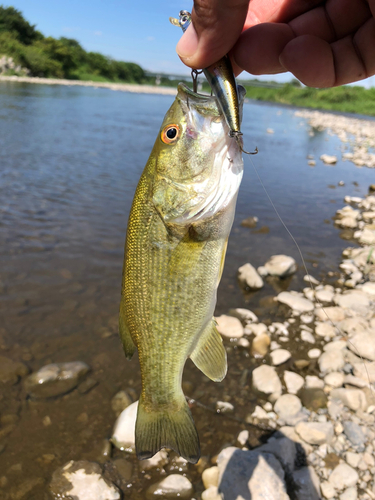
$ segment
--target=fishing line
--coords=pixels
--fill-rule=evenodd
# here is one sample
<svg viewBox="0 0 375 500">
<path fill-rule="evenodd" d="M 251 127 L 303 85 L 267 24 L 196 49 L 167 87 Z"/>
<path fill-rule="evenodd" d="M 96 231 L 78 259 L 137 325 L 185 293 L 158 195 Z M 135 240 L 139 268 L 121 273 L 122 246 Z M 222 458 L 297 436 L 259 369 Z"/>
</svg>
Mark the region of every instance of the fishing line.
<svg viewBox="0 0 375 500">
<path fill-rule="evenodd" d="M 315 289 L 313 283 L 300 247 L 297 242 L 293 235 L 283 220 L 272 200 L 265 186 L 253 161 L 251 157 L 250 158 L 251 164 L 262 187 L 273 209 L 281 223 L 284 228 L 290 237 L 297 249 L 299 254 L 310 285 L 311 290 L 315 293 Z M 321 308 L 323 312 L 327 318 L 332 327 L 344 338 L 344 335 L 340 328 L 336 325 L 334 323 L 329 316 L 322 303 L 315 295 L 315 299 Z M 369 387 L 372 393 L 375 393 L 371 383 L 368 370 L 366 364 L 365 360 L 359 352 L 356 346 L 347 338 L 348 343 L 353 347 L 363 363 L 366 373 L 368 380 Z"/>
</svg>

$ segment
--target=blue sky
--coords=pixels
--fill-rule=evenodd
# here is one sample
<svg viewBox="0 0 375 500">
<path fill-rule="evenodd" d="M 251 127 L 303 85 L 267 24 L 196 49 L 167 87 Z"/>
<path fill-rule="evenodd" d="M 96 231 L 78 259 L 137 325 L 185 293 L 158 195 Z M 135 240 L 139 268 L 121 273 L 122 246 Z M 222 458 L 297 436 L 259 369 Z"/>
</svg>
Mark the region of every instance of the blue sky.
<svg viewBox="0 0 375 500">
<path fill-rule="evenodd" d="M 180 74 L 189 74 L 190 70 L 181 63 L 175 51 L 176 44 L 182 33 L 177 27 L 172 26 L 169 22 L 169 16 L 178 17 L 178 12 L 182 9 L 191 10 L 193 4 L 192 0 L 40 0 L 15 0 L 10 3 L 4 2 L 5 6 L 11 5 L 22 12 L 27 20 L 36 26 L 44 35 L 58 38 L 64 36 L 78 40 L 86 50 L 100 52 L 119 60 L 130 61 L 138 63 L 145 69 L 150 71 Z M 268 80 L 287 81 L 291 78 L 290 74 L 266 76 L 262 79 Z M 365 82 L 364 86 L 375 85 L 375 76 Z M 243 73 L 240 77 L 247 78 L 247 74 Z"/>
</svg>

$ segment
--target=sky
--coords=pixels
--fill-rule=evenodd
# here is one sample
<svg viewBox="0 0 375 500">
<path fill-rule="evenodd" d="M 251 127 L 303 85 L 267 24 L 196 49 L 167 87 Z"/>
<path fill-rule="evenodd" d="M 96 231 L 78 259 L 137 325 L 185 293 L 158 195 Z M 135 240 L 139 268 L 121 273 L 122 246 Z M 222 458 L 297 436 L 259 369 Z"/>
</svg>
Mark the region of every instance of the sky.
<svg viewBox="0 0 375 500">
<path fill-rule="evenodd" d="M 26 19 L 45 35 L 57 38 L 63 36 L 78 40 L 85 50 L 99 52 L 118 60 L 137 63 L 147 71 L 181 75 L 190 74 L 190 70 L 180 61 L 175 51 L 175 46 L 182 33 L 180 29 L 170 24 L 169 17 L 177 17 L 180 9 L 192 10 L 193 0 L 44 0 L 14 0 L 8 3 L 4 1 L 3 6 L 12 6 L 21 11 Z M 291 73 L 286 74 L 257 77 L 264 80 L 289 81 L 292 77 Z M 366 87 L 375 86 L 375 76 L 360 83 Z M 240 78 L 247 79 L 252 76 L 242 72 Z"/>
</svg>

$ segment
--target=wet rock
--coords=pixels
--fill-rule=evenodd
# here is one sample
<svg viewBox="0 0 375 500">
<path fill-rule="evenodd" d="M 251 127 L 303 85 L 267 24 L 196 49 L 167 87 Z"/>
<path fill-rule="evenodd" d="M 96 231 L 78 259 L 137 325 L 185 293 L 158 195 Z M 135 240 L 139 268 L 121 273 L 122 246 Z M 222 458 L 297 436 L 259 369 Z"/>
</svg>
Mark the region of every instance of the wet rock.
<svg viewBox="0 0 375 500">
<path fill-rule="evenodd" d="M 324 162 L 324 163 L 329 165 L 333 165 L 337 163 L 337 157 L 334 155 L 332 155 L 324 154 L 320 156 L 320 160 Z"/>
<path fill-rule="evenodd" d="M 344 383 L 344 374 L 340 372 L 332 372 L 325 376 L 324 381 L 326 384 L 334 388 L 342 387 Z"/>
<path fill-rule="evenodd" d="M 375 330 L 368 330 L 363 332 L 355 334 L 348 343 L 348 348 L 357 355 L 375 362 Z"/>
<path fill-rule="evenodd" d="M 347 437 L 354 447 L 362 448 L 366 442 L 366 437 L 362 429 L 359 425 L 354 422 L 350 421 L 343 422 L 344 433 Z"/>
<path fill-rule="evenodd" d="M 289 500 L 286 490 L 286 486 L 284 480 L 285 473 L 279 461 L 271 453 L 260 453 L 255 450 L 249 451 L 244 451 L 234 447 L 227 447 L 219 455 L 218 459 L 219 475 L 219 490 L 223 496 L 223 500 L 234 500 L 242 498 L 246 499 L 250 498 L 255 499 L 267 498 L 267 500 Z"/>
<path fill-rule="evenodd" d="M 117 471 L 121 477 L 123 479 L 126 481 L 130 481 L 132 477 L 133 467 L 133 466 L 130 462 L 123 458 L 117 458 L 112 462 L 115 466 Z"/>
<path fill-rule="evenodd" d="M 241 338 L 244 334 L 244 329 L 240 320 L 234 317 L 225 315 L 220 316 L 215 318 L 217 325 L 217 329 L 220 334 L 224 337 L 229 338 Z"/>
<path fill-rule="evenodd" d="M 316 388 L 304 388 L 300 393 L 300 397 L 303 404 L 308 410 L 316 411 L 321 408 L 325 408 L 327 405 L 327 397 L 323 389 L 314 387 Z"/>
<path fill-rule="evenodd" d="M 309 300 L 303 297 L 299 294 L 290 292 L 281 292 L 277 297 L 278 301 L 289 306 L 294 312 L 299 313 L 303 313 L 311 311 L 314 309 L 313 303 Z"/>
<path fill-rule="evenodd" d="M 147 499 L 152 499 L 156 498 L 165 499 L 190 499 L 193 493 L 193 487 L 190 481 L 185 477 L 181 475 L 177 474 L 172 474 L 151 485 L 147 490 L 146 495 Z"/>
<path fill-rule="evenodd" d="M 86 363 L 79 361 L 74 362 L 49 364 L 43 367 L 36 372 L 31 374 L 25 381 L 25 387 L 28 394 L 34 398 L 44 398 L 55 397 L 67 393 L 76 387 L 81 379 L 90 369 Z"/>
<path fill-rule="evenodd" d="M 256 227 L 256 225 L 259 219 L 255 216 L 251 216 L 241 221 L 241 226 L 243 227 L 252 228 Z"/>
<path fill-rule="evenodd" d="M 275 368 L 268 365 L 261 365 L 253 370 L 252 375 L 252 385 L 255 390 L 266 395 L 272 395 L 270 394 L 280 395 L 282 390 L 281 382 L 276 372 Z"/>
<path fill-rule="evenodd" d="M 264 286 L 263 280 L 256 270 L 250 263 L 246 263 L 245 265 L 241 266 L 238 270 L 238 278 L 239 282 L 242 287 L 247 288 L 254 290 L 258 290 Z"/>
<path fill-rule="evenodd" d="M 27 375 L 29 371 L 28 367 L 23 363 L 14 361 L 4 356 L 0 356 L 0 383 L 14 384 L 18 381 L 19 377 L 23 377 Z"/>
<path fill-rule="evenodd" d="M 255 357 L 264 357 L 268 352 L 271 340 L 269 335 L 265 333 L 258 335 L 253 339 L 251 347 L 251 354 Z"/>
<path fill-rule="evenodd" d="M 289 371 L 285 371 L 284 374 L 284 379 L 287 389 L 288 393 L 293 394 L 297 394 L 299 390 L 303 387 L 305 381 L 303 377 L 300 375 L 294 372 Z"/>
<path fill-rule="evenodd" d="M 111 406 L 117 417 L 123 410 L 124 410 L 133 403 L 132 399 L 126 391 L 121 390 L 117 393 L 113 397 L 111 401 Z"/>
<path fill-rule="evenodd" d="M 206 489 L 207 489 L 211 486 L 216 486 L 217 488 L 219 481 L 219 468 L 216 466 L 214 466 L 203 471 L 202 476 L 202 481 L 205 488 Z"/>
<path fill-rule="evenodd" d="M 343 462 L 342 464 L 337 465 L 329 477 L 329 481 L 336 490 L 342 490 L 346 488 L 355 486 L 359 478 L 358 474 L 353 468 Z"/>
<path fill-rule="evenodd" d="M 293 481 L 297 488 L 296 493 L 296 500 L 320 500 L 320 481 L 313 467 L 309 466 L 310 467 L 303 467 L 294 471 L 292 475 Z"/>
<path fill-rule="evenodd" d="M 158 451 L 154 456 L 149 459 L 146 459 L 139 461 L 139 467 L 141 471 L 144 471 L 149 470 L 153 468 L 160 468 L 167 464 L 168 462 L 168 455 L 167 451 L 163 450 Z"/>
<path fill-rule="evenodd" d="M 366 397 L 363 391 L 359 389 L 353 389 L 340 388 L 336 389 L 333 389 L 330 394 L 332 400 L 337 400 L 342 402 L 346 406 L 354 411 L 360 410 L 366 410 L 367 406 L 367 402 Z"/>
<path fill-rule="evenodd" d="M 50 491 L 54 499 L 69 498 L 73 498 L 76 500 L 118 500 L 122 497 L 117 487 L 102 475 L 102 471 L 99 465 L 93 462 L 83 461 L 70 461 L 62 467 L 58 469 L 53 473 L 50 485 Z"/>
<path fill-rule="evenodd" d="M 135 448 L 135 425 L 137 414 L 138 405 L 138 401 L 137 401 L 129 406 L 120 414 L 115 423 L 113 432 L 111 440 L 114 445 L 121 450 L 125 450 L 130 452 L 134 452 Z"/>
<path fill-rule="evenodd" d="M 245 331 L 245 333 L 250 334 L 254 334 L 255 336 L 259 336 L 262 334 L 267 332 L 267 326 L 263 323 L 252 323 L 254 324 L 247 325 Z"/>
<path fill-rule="evenodd" d="M 97 386 L 99 382 L 96 380 L 92 378 L 88 378 L 81 383 L 80 383 L 77 389 L 80 394 L 85 394 L 91 391 L 93 388 Z"/>
<path fill-rule="evenodd" d="M 296 425 L 295 429 L 297 433 L 303 440 L 310 444 L 317 445 L 325 444 L 326 443 L 330 444 L 334 436 L 334 431 L 332 423 L 308 422 L 301 422 Z"/>
<path fill-rule="evenodd" d="M 278 255 L 271 256 L 271 258 L 266 262 L 264 266 L 267 271 L 267 274 L 271 276 L 275 276 L 280 278 L 284 278 L 290 276 L 296 272 L 297 268 L 296 261 L 291 257 L 282 254 Z"/>
<path fill-rule="evenodd" d="M 307 417 L 301 413 L 302 405 L 300 400 L 297 396 L 290 394 L 286 394 L 279 397 L 276 402 L 274 406 L 274 410 L 277 414 L 280 420 L 284 422 L 288 425 L 294 425 L 301 420 Z"/>
<path fill-rule="evenodd" d="M 345 363 L 344 357 L 342 351 L 338 350 L 330 350 L 332 351 L 327 351 L 323 353 L 320 357 L 318 361 L 319 367 L 321 372 L 326 373 L 333 371 L 339 371 L 344 367 Z"/>
<path fill-rule="evenodd" d="M 284 363 L 291 358 L 291 356 L 290 352 L 284 349 L 277 349 L 273 351 L 272 351 L 270 355 L 272 362 L 273 366 L 278 366 Z"/>
</svg>

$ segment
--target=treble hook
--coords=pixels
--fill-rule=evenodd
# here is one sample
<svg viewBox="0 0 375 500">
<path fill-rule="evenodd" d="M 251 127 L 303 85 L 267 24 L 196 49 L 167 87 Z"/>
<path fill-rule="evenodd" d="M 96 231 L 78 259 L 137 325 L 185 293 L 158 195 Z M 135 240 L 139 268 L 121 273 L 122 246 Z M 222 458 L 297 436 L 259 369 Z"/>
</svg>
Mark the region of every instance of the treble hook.
<svg viewBox="0 0 375 500">
<path fill-rule="evenodd" d="M 243 144 L 242 137 L 243 133 L 239 131 L 232 131 L 232 129 L 229 133 L 229 136 L 235 138 L 237 144 L 242 152 L 246 154 L 253 155 L 254 155 L 258 153 L 258 149 L 257 146 L 253 152 L 249 152 L 243 149 Z"/>
</svg>

